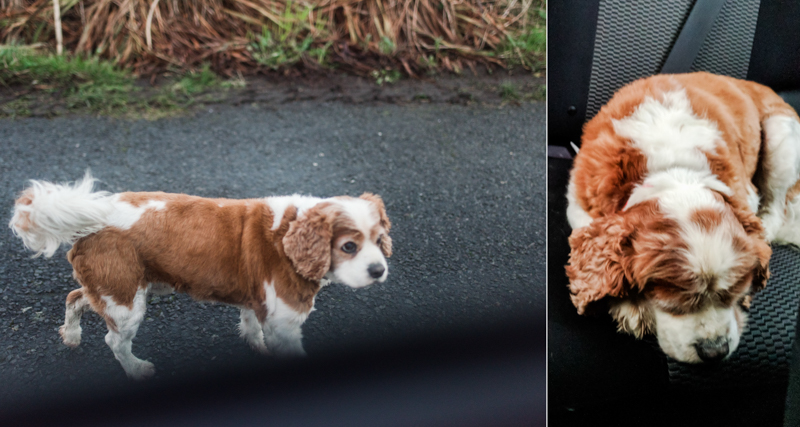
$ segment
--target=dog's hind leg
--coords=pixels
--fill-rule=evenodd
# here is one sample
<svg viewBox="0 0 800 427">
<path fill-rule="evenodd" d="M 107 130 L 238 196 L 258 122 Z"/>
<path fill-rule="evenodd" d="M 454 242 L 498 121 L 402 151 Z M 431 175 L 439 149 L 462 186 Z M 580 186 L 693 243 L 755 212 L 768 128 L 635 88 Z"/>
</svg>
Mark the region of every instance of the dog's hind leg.
<svg viewBox="0 0 800 427">
<path fill-rule="evenodd" d="M 800 247 L 800 193 L 800 184 L 791 190 L 786 204 L 786 212 L 783 225 L 778 231 L 773 241 L 777 243 L 786 244 L 792 244 Z"/>
<path fill-rule="evenodd" d="M 262 354 L 270 354 L 264 342 L 264 336 L 261 323 L 258 319 L 254 310 L 246 308 L 242 308 L 240 313 L 241 315 L 241 321 L 239 326 L 240 336 L 245 339 L 252 348 Z"/>
<path fill-rule="evenodd" d="M 68 294 L 66 301 L 66 306 L 65 323 L 59 328 L 59 332 L 65 345 L 72 347 L 77 347 L 80 343 L 82 330 L 80 324 L 81 318 L 89 303 L 83 289 L 76 289 Z"/>
<path fill-rule="evenodd" d="M 796 194 L 795 188 L 800 176 L 800 123 L 795 116 L 779 114 L 768 117 L 762 122 L 765 150 L 762 160 L 763 175 L 759 187 L 762 197 L 762 203 L 758 212 L 764 227 L 767 241 L 771 242 L 800 244 L 800 206 L 796 200 L 792 200 Z"/>
<path fill-rule="evenodd" d="M 128 376 L 133 379 L 140 380 L 154 375 L 155 369 L 152 363 L 138 358 L 132 354 L 132 342 L 144 317 L 146 309 L 146 298 L 149 286 L 138 289 L 130 306 L 115 303 L 111 297 L 107 296 L 101 297 L 105 304 L 103 315 L 106 320 L 109 330 L 104 340 L 112 351 L 115 357 L 120 363 Z"/>
<path fill-rule="evenodd" d="M 155 371 L 153 364 L 135 357 L 131 352 L 132 342 L 144 317 L 146 309 L 146 299 L 150 286 L 145 279 L 145 269 L 134 246 L 120 236 L 121 232 L 114 229 L 108 229 L 83 238 L 76 242 L 68 257 L 73 266 L 75 277 L 83 286 L 84 295 L 88 298 L 93 310 L 105 319 L 108 329 L 105 341 L 128 376 L 134 379 L 143 379 L 153 375 Z"/>
</svg>

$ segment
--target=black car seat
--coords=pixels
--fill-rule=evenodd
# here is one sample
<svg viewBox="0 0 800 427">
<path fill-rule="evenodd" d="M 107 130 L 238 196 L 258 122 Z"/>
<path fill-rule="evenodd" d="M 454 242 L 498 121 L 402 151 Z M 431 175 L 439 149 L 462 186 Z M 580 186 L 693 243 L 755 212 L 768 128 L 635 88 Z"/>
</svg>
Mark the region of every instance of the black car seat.
<svg viewBox="0 0 800 427">
<path fill-rule="evenodd" d="M 771 265 L 772 276 L 766 289 L 755 296 L 748 327 L 736 352 L 727 361 L 714 366 L 681 364 L 661 354 L 653 337 L 640 340 L 616 332 L 610 316 L 591 318 L 578 316 L 570 301 L 564 269 L 569 253 L 567 239 L 571 231 L 566 220 L 566 185 L 574 146 L 579 146 L 582 127 L 620 87 L 639 78 L 663 72 L 705 71 L 753 80 L 771 86 L 800 112 L 800 2 L 773 0 L 592 0 L 564 0 L 548 4 L 548 168 L 549 236 L 548 240 L 549 404 L 551 420 L 576 418 L 582 410 L 626 403 L 629 409 L 683 400 L 689 405 L 696 398 L 709 401 L 750 403 L 761 409 L 740 408 L 760 421 L 782 419 L 800 297 L 800 252 L 791 247 L 775 247 Z M 720 414 L 732 412 L 718 407 Z"/>
</svg>

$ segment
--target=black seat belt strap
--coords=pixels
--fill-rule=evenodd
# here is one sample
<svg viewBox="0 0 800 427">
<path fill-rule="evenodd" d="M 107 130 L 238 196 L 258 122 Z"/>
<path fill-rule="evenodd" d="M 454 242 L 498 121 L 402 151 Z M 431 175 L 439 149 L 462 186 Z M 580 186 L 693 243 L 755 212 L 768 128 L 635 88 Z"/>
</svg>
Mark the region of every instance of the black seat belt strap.
<svg viewBox="0 0 800 427">
<path fill-rule="evenodd" d="M 711 30 L 716 19 L 726 0 L 697 0 L 694 5 L 661 70 L 661 74 L 683 73 L 689 71 L 706 37 Z"/>
</svg>

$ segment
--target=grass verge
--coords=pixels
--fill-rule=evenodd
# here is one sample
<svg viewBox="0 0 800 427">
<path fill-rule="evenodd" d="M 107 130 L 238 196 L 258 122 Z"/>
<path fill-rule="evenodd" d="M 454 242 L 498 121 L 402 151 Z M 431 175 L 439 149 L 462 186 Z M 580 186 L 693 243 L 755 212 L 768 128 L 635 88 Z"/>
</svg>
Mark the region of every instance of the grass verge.
<svg viewBox="0 0 800 427">
<path fill-rule="evenodd" d="M 196 69 L 207 63 L 219 74 L 228 76 L 262 70 L 286 70 L 303 67 L 335 67 L 364 76 L 375 72 L 395 70 L 410 76 L 445 70 L 457 73 L 477 65 L 521 66 L 535 71 L 544 63 L 546 0 L 302 0 L 199 0 L 188 2 L 148 0 L 127 0 L 121 3 L 102 0 L 61 0 L 58 14 L 52 0 L 12 0 L 0 2 L 0 43 L 47 44 L 53 51 L 57 46 L 76 54 L 98 56 L 142 75 L 152 75 L 173 67 Z M 63 42 L 58 46 L 55 22 L 60 23 Z"/>
<path fill-rule="evenodd" d="M 150 117 L 160 117 L 178 112 L 201 99 L 207 91 L 244 87 L 244 79 L 221 80 L 206 64 L 200 70 L 174 75 L 170 82 L 155 89 L 143 88 L 131 72 L 99 59 L 70 55 L 54 55 L 41 52 L 37 46 L 13 46 L 0 46 L 0 84 L 4 87 L 3 96 L 0 100 L 0 116 L 25 116 L 30 115 L 37 101 L 44 98 L 58 100 L 61 112 L 78 111 L 116 116 L 128 115 Z"/>
<path fill-rule="evenodd" d="M 428 93 L 419 93 L 419 81 L 408 79 L 401 82 L 402 74 L 397 70 L 376 70 L 372 74 L 378 93 L 367 96 L 357 90 L 349 91 L 348 79 L 359 80 L 352 76 L 338 82 L 327 79 L 341 79 L 340 73 L 321 73 L 309 80 L 301 80 L 296 88 L 294 80 L 265 83 L 265 79 L 251 78 L 247 83 L 242 75 L 232 79 L 221 79 L 207 64 L 196 70 L 184 72 L 177 67 L 154 85 L 105 60 L 68 54 L 52 55 L 41 46 L 0 46 L 0 117 L 50 117 L 72 113 L 93 114 L 119 117 L 152 119 L 182 114 L 191 109 L 213 104 L 226 103 L 236 105 L 269 102 L 278 103 L 314 99 L 347 99 L 351 102 L 367 102 L 381 100 L 385 102 L 453 102 L 462 104 L 481 103 L 491 105 L 543 100 L 545 96 L 544 86 L 536 79 L 530 80 L 527 73 L 517 74 L 509 81 L 503 81 L 504 77 L 484 75 L 473 80 L 468 77 L 444 77 L 438 82 L 451 81 L 447 85 L 430 89 Z M 384 98 L 379 87 L 393 85 Z M 311 92 L 304 92 L 303 82 L 311 83 Z M 237 90 L 249 85 L 248 90 Z M 493 83 L 479 79 L 489 78 Z M 289 81 L 291 88 L 284 86 Z"/>
</svg>

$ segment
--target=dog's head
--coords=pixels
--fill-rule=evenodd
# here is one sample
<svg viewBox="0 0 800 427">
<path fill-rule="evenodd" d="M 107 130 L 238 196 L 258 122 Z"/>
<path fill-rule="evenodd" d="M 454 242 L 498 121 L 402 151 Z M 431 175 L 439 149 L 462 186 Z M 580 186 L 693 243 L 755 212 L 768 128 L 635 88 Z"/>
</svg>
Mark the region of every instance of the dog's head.
<svg viewBox="0 0 800 427">
<path fill-rule="evenodd" d="M 288 231 L 283 239 L 284 251 L 299 274 L 308 279 L 318 281 L 325 277 L 354 288 L 358 288 L 385 281 L 388 275 L 388 267 L 386 259 L 392 255 L 392 241 L 388 234 L 391 227 L 382 199 L 376 195 L 365 193 L 358 198 L 348 197 L 339 197 L 322 202 L 303 212 L 291 223 Z"/>
<path fill-rule="evenodd" d="M 656 334 L 660 346 L 666 354 L 680 361 L 692 363 L 720 360 L 732 353 L 738 345 L 746 320 L 746 315 L 741 306 L 747 306 L 751 293 L 764 287 L 769 274 L 768 263 L 772 251 L 763 239 L 760 220 L 748 211 L 737 206 L 724 195 L 716 193 L 712 196 L 716 201 L 701 209 L 688 208 L 681 212 L 664 207 L 663 201 L 652 200 L 641 203 L 619 213 L 595 219 L 590 225 L 574 230 L 570 238 L 571 254 L 567 271 L 573 303 L 581 314 L 601 300 L 605 301 L 620 330 L 640 337 L 649 333 Z"/>
</svg>

